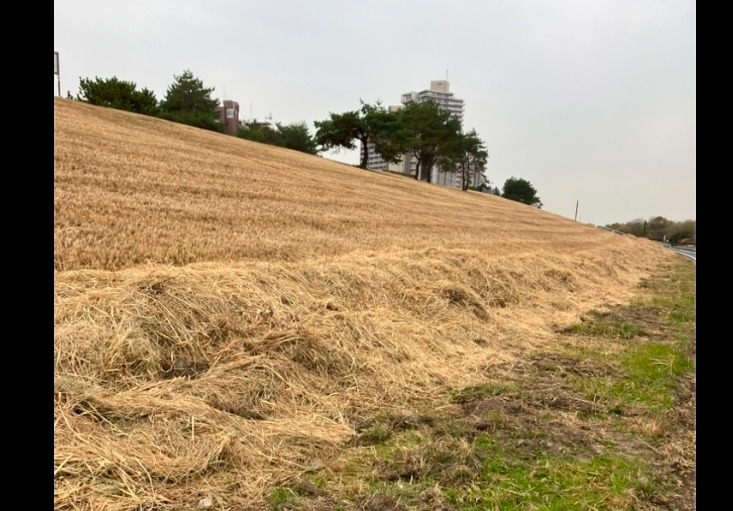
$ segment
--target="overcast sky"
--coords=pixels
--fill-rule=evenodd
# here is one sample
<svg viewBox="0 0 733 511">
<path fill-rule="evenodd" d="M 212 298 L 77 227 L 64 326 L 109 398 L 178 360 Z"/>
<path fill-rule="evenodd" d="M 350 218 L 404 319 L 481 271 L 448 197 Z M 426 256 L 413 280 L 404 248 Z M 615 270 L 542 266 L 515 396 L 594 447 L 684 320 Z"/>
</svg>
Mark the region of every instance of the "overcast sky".
<svg viewBox="0 0 733 511">
<path fill-rule="evenodd" d="M 685 0 L 382 0 L 347 2 L 336 0 L 128 0 L 122 3 L 105 0 L 54 0 L 54 50 L 60 53 L 62 95 L 77 93 L 79 77 L 117 77 L 151 89 L 161 99 L 174 76 L 189 68 L 219 98 L 239 101 L 241 119 L 268 117 L 280 122 L 306 121 L 309 126 L 335 112 L 357 109 L 360 99 L 398 105 L 402 93 L 427 89 L 431 80 L 449 79 L 452 93 L 465 100 L 465 129 L 475 128 L 485 141 L 490 154 L 487 176 L 496 185 L 513 176 L 529 180 L 536 188 L 546 210 L 572 218 L 579 200 L 579 220 L 600 225 L 660 215 L 677 221 L 696 217 L 696 2 Z M 357 164 L 355 151 L 324 156 Z"/>
</svg>

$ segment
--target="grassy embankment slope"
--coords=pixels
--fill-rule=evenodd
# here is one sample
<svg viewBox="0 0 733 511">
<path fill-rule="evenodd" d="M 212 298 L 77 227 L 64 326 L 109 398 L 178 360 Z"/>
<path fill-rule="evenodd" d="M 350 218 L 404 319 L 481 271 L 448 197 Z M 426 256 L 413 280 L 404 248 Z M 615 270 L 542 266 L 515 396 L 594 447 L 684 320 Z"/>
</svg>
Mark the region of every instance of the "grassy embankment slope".
<svg viewBox="0 0 733 511">
<path fill-rule="evenodd" d="M 447 189 L 395 176 L 366 172 L 331 161 L 143 117 L 55 99 L 55 285 L 55 495 L 57 509 L 182 509 L 208 497 L 219 510 L 266 503 L 282 507 L 292 493 L 285 483 L 308 473 L 339 473 L 335 463 L 365 424 L 386 413 L 408 415 L 465 388 L 518 378 L 530 357 L 558 346 L 558 332 L 572 326 L 589 309 L 630 302 L 638 282 L 674 256 L 646 241 L 622 237 L 493 196 Z M 361 502 L 387 490 L 363 486 L 340 493 L 342 501 Z"/>
</svg>

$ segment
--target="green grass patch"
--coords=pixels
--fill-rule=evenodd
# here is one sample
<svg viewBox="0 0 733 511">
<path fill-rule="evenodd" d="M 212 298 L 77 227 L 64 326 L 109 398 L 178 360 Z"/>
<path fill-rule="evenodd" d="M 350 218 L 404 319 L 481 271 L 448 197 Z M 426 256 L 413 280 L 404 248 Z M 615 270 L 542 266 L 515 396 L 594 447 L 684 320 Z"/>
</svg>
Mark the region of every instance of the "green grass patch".
<svg viewBox="0 0 733 511">
<path fill-rule="evenodd" d="M 376 445 L 381 444 L 385 442 L 392 436 L 392 432 L 383 425 L 377 425 L 364 432 L 360 438 L 360 444 L 365 446 L 372 445 Z"/>
<path fill-rule="evenodd" d="M 616 455 L 597 456 L 585 459 L 541 453 L 528 457 L 522 452 L 506 448 L 489 437 L 479 437 L 473 444 L 475 454 L 482 462 L 480 481 L 462 492 L 451 492 L 449 502 L 463 510 L 516 510 L 527 509 L 551 511 L 565 510 L 569 511 L 595 509 L 602 510 L 625 509 L 630 495 L 653 492 L 653 485 L 641 475 L 647 470 L 643 462 Z"/>
<path fill-rule="evenodd" d="M 485 399 L 503 394 L 508 390 L 506 386 L 498 385 L 491 383 L 488 383 L 459 389 L 454 389 L 451 394 L 450 402 L 456 404 L 464 404 L 472 402 L 480 401 Z"/>
<path fill-rule="evenodd" d="M 694 368 L 691 362 L 679 346 L 659 344 L 646 344 L 629 350 L 621 359 L 621 365 L 625 374 L 622 380 L 614 384 L 611 388 L 610 395 L 618 400 L 644 406 L 652 410 L 668 410 L 674 405 L 674 395 L 677 384 L 676 377 L 682 376 L 691 372 Z"/>
<path fill-rule="evenodd" d="M 596 402 L 606 402 L 609 413 L 621 414 L 627 405 L 640 406 L 652 411 L 660 411 L 669 410 L 674 404 L 674 397 L 679 377 L 689 374 L 694 371 L 694 366 L 686 354 L 685 345 L 681 343 L 672 344 L 648 343 L 629 347 L 617 358 L 620 368 L 618 374 L 604 378 L 578 377 L 571 380 L 576 388 L 590 400 Z"/>
<path fill-rule="evenodd" d="M 481 434 L 469 444 L 410 433 L 400 438 L 396 437 L 378 453 L 380 464 L 376 475 L 370 477 L 366 486 L 367 493 L 393 495 L 398 501 L 407 503 L 409 509 L 430 509 L 420 506 L 419 496 L 430 488 L 439 488 L 447 503 L 456 509 L 468 511 L 489 510 L 521 510 L 526 509 L 554 511 L 564 510 L 577 511 L 591 509 L 604 510 L 627 509 L 631 496 L 643 496 L 653 493 L 654 487 L 643 474 L 648 471 L 644 462 L 613 454 L 578 458 L 568 455 L 557 455 L 539 451 L 533 452 L 510 447 L 487 434 Z"/>
<path fill-rule="evenodd" d="M 625 339 L 629 339 L 640 336 L 647 335 L 644 329 L 635 325 L 627 323 L 616 324 L 600 323 L 581 323 L 573 325 L 569 329 L 571 333 L 582 335 L 593 336 L 616 337 Z"/>
<path fill-rule="evenodd" d="M 298 494 L 293 488 L 280 487 L 276 487 L 268 499 L 269 506 L 273 511 L 277 511 L 283 509 L 298 498 Z"/>
<path fill-rule="evenodd" d="M 688 323 L 696 321 L 696 315 L 694 311 L 691 313 L 673 311 L 668 315 L 669 320 L 675 323 Z"/>
<path fill-rule="evenodd" d="M 610 377 L 590 377 L 585 375 L 571 378 L 573 385 L 591 401 L 605 403 L 608 413 L 619 415 L 629 406 L 642 407 L 651 412 L 664 412 L 673 407 L 679 379 L 694 372 L 694 363 L 690 357 L 690 347 L 694 341 L 695 313 L 695 267 L 685 264 L 677 264 L 654 278 L 643 283 L 641 287 L 647 290 L 647 294 L 628 305 L 604 314 L 590 313 L 591 318 L 570 328 L 569 332 L 608 338 L 609 341 L 644 336 L 647 332 L 645 326 L 639 326 L 636 322 L 653 325 L 655 336 L 651 339 L 643 339 L 639 342 L 620 345 L 621 349 L 604 355 L 601 351 L 584 350 L 581 356 L 615 363 L 619 369 Z M 577 351 L 567 356 L 577 355 Z"/>
</svg>

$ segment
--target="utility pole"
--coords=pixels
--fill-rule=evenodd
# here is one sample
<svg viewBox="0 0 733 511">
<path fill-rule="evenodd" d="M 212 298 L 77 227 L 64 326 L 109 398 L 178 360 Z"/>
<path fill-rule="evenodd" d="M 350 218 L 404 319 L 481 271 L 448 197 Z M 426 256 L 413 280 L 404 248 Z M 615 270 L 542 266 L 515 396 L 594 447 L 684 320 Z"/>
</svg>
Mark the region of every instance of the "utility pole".
<svg viewBox="0 0 733 511">
<path fill-rule="evenodd" d="M 58 96 L 61 97 L 60 74 L 59 58 L 59 54 L 58 52 L 54 52 L 54 73 L 57 77 L 57 84 Z"/>
<path fill-rule="evenodd" d="M 576 200 L 575 218 L 575 221 L 577 221 L 578 216 L 578 212 L 579 200 Z"/>
</svg>

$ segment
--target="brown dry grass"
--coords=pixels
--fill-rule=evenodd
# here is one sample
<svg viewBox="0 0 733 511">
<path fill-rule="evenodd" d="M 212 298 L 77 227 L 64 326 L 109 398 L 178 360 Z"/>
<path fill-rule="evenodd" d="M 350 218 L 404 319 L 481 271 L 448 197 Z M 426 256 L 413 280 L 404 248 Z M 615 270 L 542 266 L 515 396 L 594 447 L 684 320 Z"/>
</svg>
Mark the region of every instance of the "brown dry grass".
<svg viewBox="0 0 733 511">
<path fill-rule="evenodd" d="M 594 306 L 628 300 L 631 287 L 669 254 L 651 243 L 621 237 L 496 197 L 441 188 L 393 176 L 365 172 L 325 160 L 137 116 L 57 99 L 55 103 L 55 508 L 90 510 L 183 509 L 210 497 L 219 509 L 239 509 L 262 500 L 275 484 L 329 458 L 352 434 L 359 418 L 381 409 L 406 409 L 453 386 L 480 383 L 488 372 L 507 371 L 524 355 L 555 340 L 554 332 Z"/>
<path fill-rule="evenodd" d="M 606 232 L 486 194 L 466 193 L 387 174 L 366 172 L 335 162 L 168 123 L 56 99 L 55 106 L 55 269 L 127 269 L 146 262 L 177 264 L 255 260 L 273 262 L 342 255 L 356 251 L 382 253 L 398 249 L 414 250 L 441 247 L 479 251 L 488 256 L 528 254 L 541 250 L 564 253 L 601 248 L 618 239 Z"/>
</svg>

